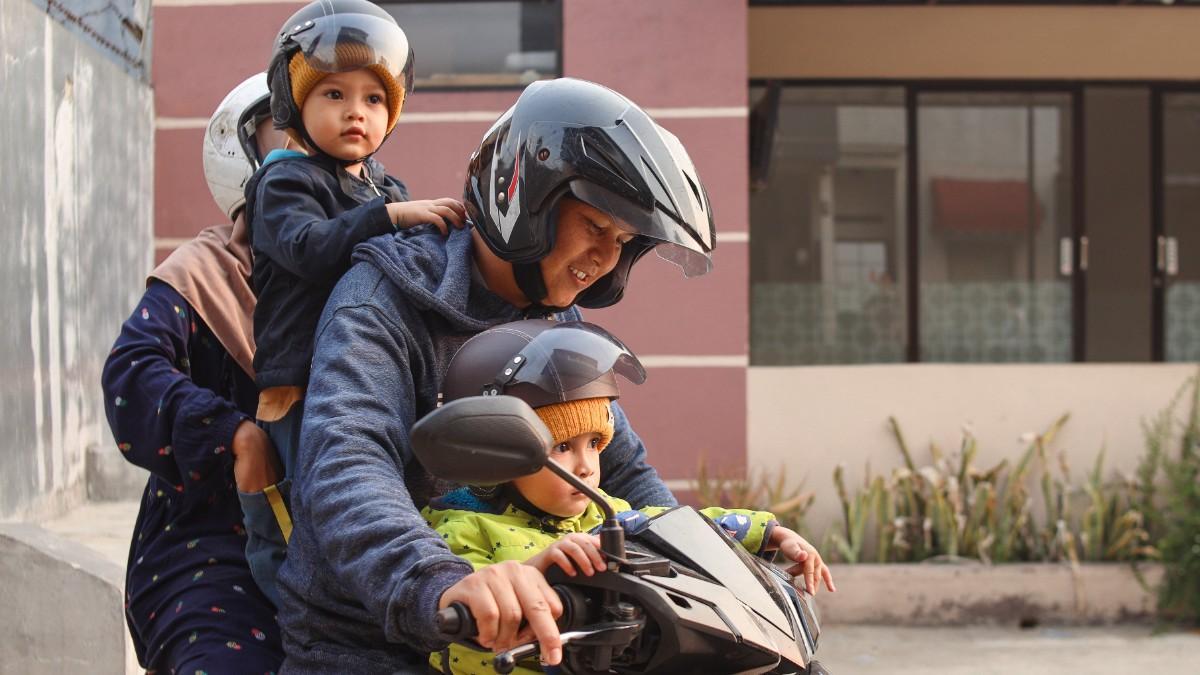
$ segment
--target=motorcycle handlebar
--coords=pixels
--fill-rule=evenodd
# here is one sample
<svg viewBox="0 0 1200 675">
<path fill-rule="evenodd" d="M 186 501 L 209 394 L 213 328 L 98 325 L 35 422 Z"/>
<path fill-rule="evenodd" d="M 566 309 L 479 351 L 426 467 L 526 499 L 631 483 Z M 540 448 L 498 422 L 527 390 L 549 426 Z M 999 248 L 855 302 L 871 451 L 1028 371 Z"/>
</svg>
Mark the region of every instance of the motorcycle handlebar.
<svg viewBox="0 0 1200 675">
<path fill-rule="evenodd" d="M 453 602 L 448 606 L 438 611 L 435 618 L 436 627 L 440 634 L 451 641 L 458 641 L 474 637 L 478 634 L 478 629 L 472 614 L 467 606 L 460 602 Z"/>
<path fill-rule="evenodd" d="M 457 601 L 438 611 L 435 617 L 436 630 L 447 640 L 457 642 L 476 637 L 478 633 L 478 627 L 468 606 Z M 551 587 L 558 596 L 563 607 L 563 612 L 555 622 L 561 632 L 581 627 L 586 619 L 584 615 L 588 601 L 576 589 L 557 584 Z"/>
</svg>

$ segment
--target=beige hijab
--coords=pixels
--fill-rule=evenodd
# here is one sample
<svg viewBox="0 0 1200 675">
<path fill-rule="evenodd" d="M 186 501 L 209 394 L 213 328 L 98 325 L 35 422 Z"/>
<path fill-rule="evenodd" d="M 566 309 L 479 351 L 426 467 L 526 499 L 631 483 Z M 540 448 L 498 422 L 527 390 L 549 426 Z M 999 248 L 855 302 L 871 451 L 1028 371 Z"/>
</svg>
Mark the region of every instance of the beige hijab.
<svg viewBox="0 0 1200 675">
<path fill-rule="evenodd" d="M 255 349 L 253 330 L 253 315 L 256 299 L 250 285 L 252 258 L 244 216 L 240 214 L 234 223 L 210 227 L 202 231 L 193 239 L 174 250 L 148 277 L 147 282 L 156 279 L 168 284 L 187 300 L 208 326 L 229 354 L 250 377 L 254 377 L 252 362 Z"/>
</svg>

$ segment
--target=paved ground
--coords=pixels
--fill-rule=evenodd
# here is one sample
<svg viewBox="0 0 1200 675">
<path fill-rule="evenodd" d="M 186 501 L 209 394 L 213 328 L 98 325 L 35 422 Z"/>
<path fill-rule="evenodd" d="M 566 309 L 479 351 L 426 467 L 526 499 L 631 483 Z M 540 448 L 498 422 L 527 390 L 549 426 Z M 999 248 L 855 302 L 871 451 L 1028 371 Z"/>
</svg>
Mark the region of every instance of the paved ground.
<svg viewBox="0 0 1200 675">
<path fill-rule="evenodd" d="M 996 627 L 904 628 L 841 625 L 827 627 L 820 644 L 819 657 L 833 675 L 896 675 L 936 673 L 940 675 L 1051 675 L 1100 672 L 1149 673 L 1156 675 L 1193 675 L 1200 672 L 1200 633 L 1177 632 L 1153 635 L 1150 627 L 1009 629 Z M 123 567 L 138 506 L 137 502 L 91 503 L 61 518 L 44 524 L 47 529 L 90 547 Z"/>
<path fill-rule="evenodd" d="M 817 655 L 833 675 L 896 675 L 936 673 L 940 675 L 1050 675 L 1112 672 L 1119 673 L 1152 673 L 1156 675 L 1193 675 L 1200 672 L 1200 633 L 1176 632 L 1153 636 L 1150 627 L 1008 629 L 995 627 L 907 628 L 857 626 L 830 626 L 822 636 Z"/>
<path fill-rule="evenodd" d="M 87 503 L 59 518 L 40 524 L 43 528 L 70 540 L 80 543 L 96 551 L 124 568 L 127 559 L 131 537 L 139 506 L 137 501 Z"/>
</svg>

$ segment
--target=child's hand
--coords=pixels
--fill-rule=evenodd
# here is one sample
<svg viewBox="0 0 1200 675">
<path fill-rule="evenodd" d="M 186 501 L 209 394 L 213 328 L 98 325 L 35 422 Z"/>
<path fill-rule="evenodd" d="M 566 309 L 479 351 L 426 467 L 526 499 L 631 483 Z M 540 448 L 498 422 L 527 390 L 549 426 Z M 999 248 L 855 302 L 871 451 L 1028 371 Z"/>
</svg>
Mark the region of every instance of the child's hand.
<svg viewBox="0 0 1200 675">
<path fill-rule="evenodd" d="M 794 531 L 781 526 L 775 526 L 767 549 L 778 549 L 787 559 L 799 563 L 788 569 L 789 574 L 803 577 L 806 591 L 815 595 L 819 589 L 819 580 L 823 580 L 825 585 L 830 592 L 836 592 L 831 572 L 814 546 Z"/>
<path fill-rule="evenodd" d="M 389 216 L 396 229 L 404 229 L 426 223 L 434 224 L 444 235 L 448 235 L 450 226 L 461 229 L 466 221 L 465 207 L 460 201 L 452 198 L 442 198 L 433 200 L 422 200 L 403 202 L 394 202 L 386 204 Z"/>
<path fill-rule="evenodd" d="M 572 533 L 558 540 L 545 550 L 526 560 L 524 564 L 533 566 L 543 573 L 556 564 L 569 576 L 576 576 L 578 570 L 583 572 L 585 576 L 590 576 L 607 568 L 600 550 L 600 540 L 598 536 L 579 533 Z"/>
<path fill-rule="evenodd" d="M 245 493 L 261 492 L 265 488 L 278 482 L 284 471 L 276 450 L 267 434 L 251 420 L 243 420 L 236 428 L 231 447 L 234 460 L 234 476 L 237 489 Z"/>
</svg>

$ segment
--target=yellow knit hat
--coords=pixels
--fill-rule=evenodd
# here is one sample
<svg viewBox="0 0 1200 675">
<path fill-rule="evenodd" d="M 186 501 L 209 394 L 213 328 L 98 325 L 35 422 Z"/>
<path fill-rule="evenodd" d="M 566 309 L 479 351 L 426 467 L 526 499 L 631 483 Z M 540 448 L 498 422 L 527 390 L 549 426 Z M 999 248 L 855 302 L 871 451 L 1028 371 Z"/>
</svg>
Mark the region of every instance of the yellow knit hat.
<svg viewBox="0 0 1200 675">
<path fill-rule="evenodd" d="M 536 413 L 549 429 L 556 445 L 564 442 L 578 435 L 586 433 L 597 433 L 601 436 L 598 450 L 602 451 L 612 439 L 614 434 L 614 419 L 608 398 L 598 397 L 553 404 L 534 409 Z"/>
<path fill-rule="evenodd" d="M 289 70 L 292 97 L 297 109 L 302 109 L 305 99 L 315 86 L 330 73 L 316 69 L 309 65 L 301 52 L 296 52 L 289 61 Z M 388 110 L 388 123 L 385 133 L 390 133 L 397 123 L 404 103 L 405 89 L 388 71 L 385 67 L 379 64 L 363 65 L 380 79 L 385 91 Z M 366 64 L 373 60 L 370 48 L 359 42 L 347 42 L 336 45 L 337 63 L 347 66 L 355 64 Z"/>
</svg>

